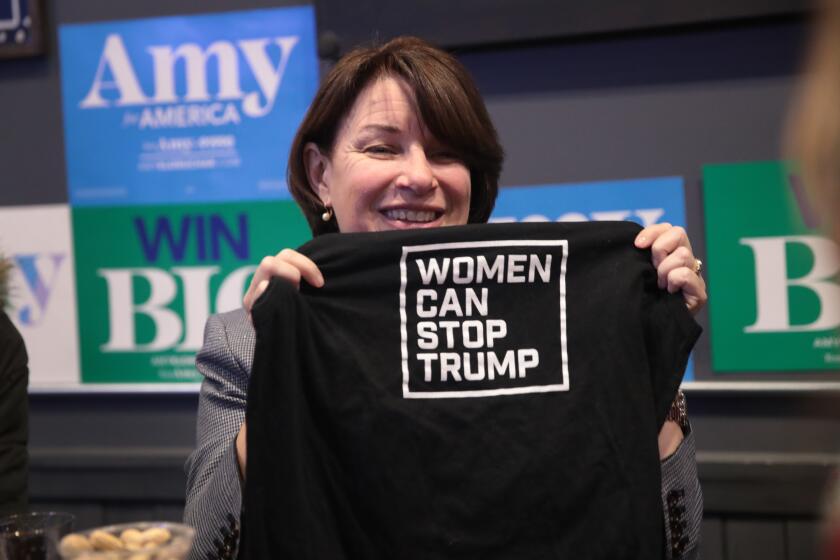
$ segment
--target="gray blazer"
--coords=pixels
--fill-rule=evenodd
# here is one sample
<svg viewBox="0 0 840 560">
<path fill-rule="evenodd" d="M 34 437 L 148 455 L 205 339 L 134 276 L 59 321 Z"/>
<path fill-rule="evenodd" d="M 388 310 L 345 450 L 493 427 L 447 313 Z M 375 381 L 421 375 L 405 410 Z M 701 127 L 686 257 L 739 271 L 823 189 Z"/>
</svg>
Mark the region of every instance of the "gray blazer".
<svg viewBox="0 0 840 560">
<path fill-rule="evenodd" d="M 247 388 L 255 349 L 255 332 L 244 310 L 210 316 L 206 325 L 204 343 L 196 358 L 197 368 L 205 378 L 201 387 L 197 420 L 197 443 L 185 466 L 187 477 L 187 490 L 184 522 L 197 530 L 191 559 L 235 558 L 238 541 L 240 512 L 242 505 L 240 476 L 235 453 L 235 438 L 245 417 Z M 698 558 L 703 505 L 697 472 L 693 434 L 689 433 L 675 454 L 662 463 L 662 501 L 665 518 L 666 554 L 667 559 Z"/>
</svg>

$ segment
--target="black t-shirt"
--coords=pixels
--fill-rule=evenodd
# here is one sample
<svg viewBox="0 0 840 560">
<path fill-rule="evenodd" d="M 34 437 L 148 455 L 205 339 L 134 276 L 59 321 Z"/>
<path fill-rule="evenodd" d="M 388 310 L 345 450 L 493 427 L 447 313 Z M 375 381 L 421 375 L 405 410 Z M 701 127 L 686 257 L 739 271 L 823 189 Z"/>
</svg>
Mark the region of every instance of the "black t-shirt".
<svg viewBox="0 0 840 560">
<path fill-rule="evenodd" d="M 317 263 L 327 283 L 318 289 L 302 284 L 300 291 L 275 279 L 253 309 L 257 346 L 248 396 L 248 451 L 242 555 L 247 558 L 342 559 L 432 559 L 657 558 L 665 554 L 657 435 L 677 390 L 689 352 L 700 332 L 680 297 L 659 289 L 649 253 L 633 247 L 639 226 L 625 222 L 566 224 L 500 224 L 379 233 L 323 235 L 299 249 Z"/>
</svg>

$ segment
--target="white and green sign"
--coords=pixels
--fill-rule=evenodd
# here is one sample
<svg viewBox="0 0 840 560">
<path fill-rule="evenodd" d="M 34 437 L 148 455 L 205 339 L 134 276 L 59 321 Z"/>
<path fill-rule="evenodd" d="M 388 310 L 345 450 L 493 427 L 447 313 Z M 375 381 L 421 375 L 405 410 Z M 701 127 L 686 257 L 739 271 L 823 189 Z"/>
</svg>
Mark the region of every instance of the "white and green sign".
<svg viewBox="0 0 840 560">
<path fill-rule="evenodd" d="M 160 383 L 201 381 L 194 364 L 195 353 L 202 345 L 204 324 L 209 314 L 240 308 L 242 295 L 257 264 L 263 256 L 275 253 L 283 247 L 296 247 L 309 239 L 310 234 L 304 218 L 291 200 L 259 203 L 72 208 L 76 263 L 82 383 Z"/>
<path fill-rule="evenodd" d="M 704 192 L 710 301 L 712 360 L 714 370 L 721 372 L 818 370 L 840 368 L 840 287 L 838 280 L 840 247 L 822 234 L 810 208 L 794 166 L 779 162 L 711 165 L 704 166 Z"/>
</svg>

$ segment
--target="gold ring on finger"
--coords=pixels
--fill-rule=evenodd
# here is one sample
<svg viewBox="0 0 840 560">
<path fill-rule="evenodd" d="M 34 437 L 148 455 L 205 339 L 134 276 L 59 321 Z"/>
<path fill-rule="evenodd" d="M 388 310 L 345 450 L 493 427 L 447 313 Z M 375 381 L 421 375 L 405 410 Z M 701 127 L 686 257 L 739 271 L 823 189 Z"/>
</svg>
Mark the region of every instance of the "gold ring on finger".
<svg viewBox="0 0 840 560">
<path fill-rule="evenodd" d="M 703 263 L 701 259 L 695 258 L 693 269 L 694 273 L 698 275 L 698 277 L 701 273 L 703 268 Z"/>
</svg>

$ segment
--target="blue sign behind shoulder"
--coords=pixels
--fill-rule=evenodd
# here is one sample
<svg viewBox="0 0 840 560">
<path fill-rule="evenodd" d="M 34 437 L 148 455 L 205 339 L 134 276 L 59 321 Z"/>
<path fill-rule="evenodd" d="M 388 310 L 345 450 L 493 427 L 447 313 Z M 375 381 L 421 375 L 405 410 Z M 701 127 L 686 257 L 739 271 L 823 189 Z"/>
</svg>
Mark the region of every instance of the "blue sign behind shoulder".
<svg viewBox="0 0 840 560">
<path fill-rule="evenodd" d="M 71 204 L 78 206 L 224 201 L 228 200 L 289 198 L 285 180 L 286 163 L 292 138 L 317 88 L 318 76 L 313 7 L 302 7 L 60 26 L 60 45 L 67 170 Z"/>
<path fill-rule="evenodd" d="M 680 176 L 646 179 L 508 188 L 501 189 L 490 222 L 542 221 L 587 221 L 632 220 L 644 226 L 665 222 L 686 227 L 683 180 Z M 693 359 L 689 359 L 683 381 L 694 381 Z"/>
<path fill-rule="evenodd" d="M 660 178 L 508 188 L 501 189 L 491 220 L 495 222 L 528 221 L 583 221 L 632 220 L 644 226 L 662 222 L 685 226 L 685 208 L 682 177 L 664 177 Z"/>
</svg>

